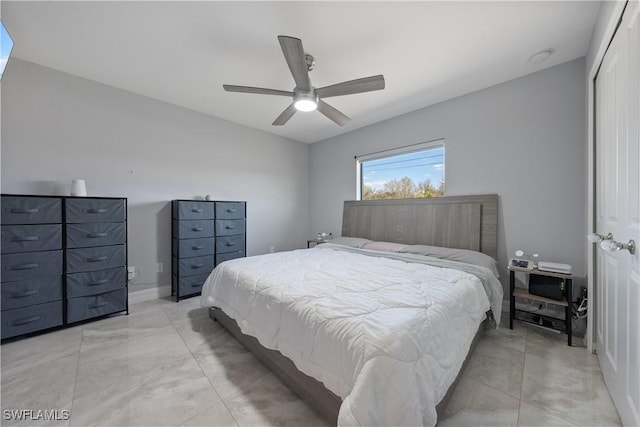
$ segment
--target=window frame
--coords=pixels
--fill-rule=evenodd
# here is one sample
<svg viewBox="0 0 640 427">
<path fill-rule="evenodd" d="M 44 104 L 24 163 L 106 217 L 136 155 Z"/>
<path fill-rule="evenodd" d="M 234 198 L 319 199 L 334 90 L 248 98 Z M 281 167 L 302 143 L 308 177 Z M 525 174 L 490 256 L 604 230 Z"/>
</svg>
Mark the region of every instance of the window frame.
<svg viewBox="0 0 640 427">
<path fill-rule="evenodd" d="M 440 138 L 428 141 L 376 152 L 363 155 L 359 155 L 355 156 L 356 168 L 356 200 L 362 200 L 363 172 L 362 164 L 368 161 L 377 160 L 407 154 L 439 148 L 443 148 L 444 152 L 443 173 L 443 179 L 445 183 L 445 192 L 446 190 L 446 147 L 444 138 Z"/>
</svg>

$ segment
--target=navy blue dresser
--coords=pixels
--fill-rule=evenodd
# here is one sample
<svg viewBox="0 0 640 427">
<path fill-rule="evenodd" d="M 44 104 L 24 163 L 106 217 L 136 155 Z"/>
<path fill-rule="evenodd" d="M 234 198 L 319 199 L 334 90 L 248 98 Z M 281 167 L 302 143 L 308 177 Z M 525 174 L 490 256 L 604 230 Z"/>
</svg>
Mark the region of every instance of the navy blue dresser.
<svg viewBox="0 0 640 427">
<path fill-rule="evenodd" d="M 2 297 L 0 336 L 4 339 L 123 311 L 128 311 L 127 285 L 126 198 L 101 198 L 7 195 L 2 195 L 0 208 L 2 212 L 1 221 L 2 225 L 0 293 Z"/>
<path fill-rule="evenodd" d="M 65 270 L 66 276 L 66 321 L 70 323 L 91 318 L 126 310 L 127 306 L 127 254 L 126 199 L 116 198 L 65 198 L 66 254 Z"/>
<path fill-rule="evenodd" d="M 61 198 L 45 197 L 12 197 L 2 196 L 1 205 L 1 263 L 0 292 L 2 297 L 0 334 L 3 339 L 61 325 L 63 324 L 63 262 L 62 239 L 62 202 Z"/>
<path fill-rule="evenodd" d="M 188 297 L 199 295 L 205 281 L 215 266 L 224 261 L 246 256 L 246 202 L 240 201 L 210 201 L 172 200 L 172 295 L 176 295 L 176 301 Z"/>
</svg>

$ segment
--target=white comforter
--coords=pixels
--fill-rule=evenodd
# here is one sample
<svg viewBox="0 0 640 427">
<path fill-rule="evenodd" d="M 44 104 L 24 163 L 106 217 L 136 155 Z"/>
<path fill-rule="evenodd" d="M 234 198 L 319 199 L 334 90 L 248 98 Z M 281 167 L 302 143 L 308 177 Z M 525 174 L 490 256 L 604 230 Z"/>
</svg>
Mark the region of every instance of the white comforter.
<svg viewBox="0 0 640 427">
<path fill-rule="evenodd" d="M 263 346 L 277 350 L 291 359 L 301 371 L 323 382 L 325 386 L 343 399 L 338 421 L 339 426 L 364 425 L 435 425 L 437 419 L 435 407 L 455 379 L 468 352 L 472 339 L 490 306 L 483 284 L 475 275 L 456 270 L 338 250 L 334 245 L 320 245 L 316 248 L 238 259 L 226 262 L 216 268 L 206 282 L 202 292 L 202 305 L 219 307 L 237 322 L 244 333 L 256 337 Z"/>
</svg>

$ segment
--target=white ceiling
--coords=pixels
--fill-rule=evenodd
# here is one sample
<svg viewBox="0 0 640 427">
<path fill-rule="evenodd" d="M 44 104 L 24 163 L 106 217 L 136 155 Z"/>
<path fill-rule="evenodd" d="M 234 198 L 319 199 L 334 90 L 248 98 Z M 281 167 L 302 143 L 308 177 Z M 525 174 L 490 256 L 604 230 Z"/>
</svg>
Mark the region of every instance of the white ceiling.
<svg viewBox="0 0 640 427">
<path fill-rule="evenodd" d="M 251 2 L 175 1 L 115 2 L 2 1 L 2 19 L 15 41 L 13 56 L 139 94 L 296 140 L 311 143 L 559 64 L 586 55 L 600 2 L 589 1 L 409 2 L 329 2 L 325 1 Z M 327 99 L 329 103 L 354 119 L 346 127 L 339 127 L 318 112 L 298 113 L 283 127 L 275 127 L 270 124 L 291 103 L 287 97 L 224 92 L 222 83 L 292 90 L 294 83 L 280 49 L 277 34 L 301 37 L 306 52 L 315 56 L 316 66 L 311 75 L 313 85 L 318 87 L 377 74 L 385 74 L 386 90 Z M 527 61 L 536 52 L 550 48 L 555 52 L 548 60 L 538 65 Z"/>
</svg>

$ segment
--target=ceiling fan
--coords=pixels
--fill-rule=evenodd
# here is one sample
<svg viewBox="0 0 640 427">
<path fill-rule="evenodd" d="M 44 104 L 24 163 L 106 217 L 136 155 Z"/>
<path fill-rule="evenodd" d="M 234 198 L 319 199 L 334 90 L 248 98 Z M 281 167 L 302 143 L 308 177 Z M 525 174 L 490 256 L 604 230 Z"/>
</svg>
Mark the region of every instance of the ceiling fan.
<svg viewBox="0 0 640 427">
<path fill-rule="evenodd" d="M 244 86 L 229 85 L 223 84 L 225 91 L 285 96 L 291 96 L 293 101 L 275 120 L 272 124 L 277 127 L 283 125 L 298 111 L 312 111 L 316 109 L 340 126 L 347 124 L 351 119 L 343 113 L 323 101 L 323 98 L 353 94 L 384 89 L 385 83 L 383 75 L 379 75 L 356 79 L 316 89 L 310 82 L 309 73 L 313 68 L 315 64 L 313 56 L 304 53 L 301 39 L 282 35 L 277 37 L 285 58 L 297 86 L 291 91 Z"/>
</svg>

